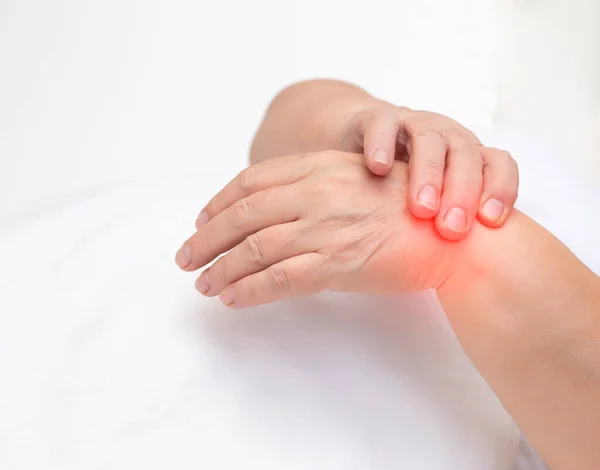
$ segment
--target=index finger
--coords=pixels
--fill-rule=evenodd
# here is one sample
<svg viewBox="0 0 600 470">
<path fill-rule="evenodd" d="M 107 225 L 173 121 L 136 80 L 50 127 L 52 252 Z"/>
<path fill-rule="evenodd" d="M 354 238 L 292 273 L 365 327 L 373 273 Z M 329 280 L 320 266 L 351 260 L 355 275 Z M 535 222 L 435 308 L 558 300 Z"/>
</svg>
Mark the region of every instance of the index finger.
<svg viewBox="0 0 600 470">
<path fill-rule="evenodd" d="M 363 144 L 366 161 L 368 167 L 375 175 L 384 176 L 390 172 L 395 159 L 396 147 L 400 125 L 400 118 L 391 114 L 383 114 L 363 125 Z"/>
<path fill-rule="evenodd" d="M 313 168 L 313 158 L 309 155 L 301 155 L 278 158 L 253 165 L 243 170 L 218 193 L 208 203 L 201 212 L 196 221 L 196 228 L 200 227 L 238 201 L 255 193 L 272 187 L 292 184 L 306 177 Z"/>
</svg>

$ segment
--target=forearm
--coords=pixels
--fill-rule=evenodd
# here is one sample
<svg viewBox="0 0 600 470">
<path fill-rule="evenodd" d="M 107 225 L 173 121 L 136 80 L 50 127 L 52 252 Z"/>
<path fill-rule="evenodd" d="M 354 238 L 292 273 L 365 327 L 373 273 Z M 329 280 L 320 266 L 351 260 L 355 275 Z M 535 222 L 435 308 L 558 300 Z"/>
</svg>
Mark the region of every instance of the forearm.
<svg viewBox="0 0 600 470">
<path fill-rule="evenodd" d="M 250 154 L 251 163 L 255 163 L 276 157 L 307 152 L 312 152 L 329 149 L 354 151 L 359 149 L 352 148 L 352 143 L 343 142 L 345 132 L 353 116 L 359 111 L 380 102 L 361 89 L 345 82 L 329 80 L 315 80 L 300 83 L 290 86 L 278 94 L 272 102 L 254 139 Z"/>
<path fill-rule="evenodd" d="M 438 290 L 439 298 L 464 349 L 537 450 L 553 470 L 580 469 L 600 469 L 600 280 L 561 243 L 548 232 L 523 214 L 516 212 L 503 228 L 492 230 L 479 226 L 470 239 L 468 248 L 471 252 L 483 254 L 470 267 L 459 272 Z"/>
</svg>

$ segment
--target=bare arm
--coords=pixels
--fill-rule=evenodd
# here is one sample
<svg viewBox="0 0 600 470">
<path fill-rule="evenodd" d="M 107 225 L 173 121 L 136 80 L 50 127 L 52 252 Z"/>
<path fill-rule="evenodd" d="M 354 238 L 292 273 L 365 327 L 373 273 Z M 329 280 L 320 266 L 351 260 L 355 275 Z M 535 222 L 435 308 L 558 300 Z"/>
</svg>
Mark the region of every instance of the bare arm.
<svg viewBox="0 0 600 470">
<path fill-rule="evenodd" d="M 598 470 L 600 464 L 600 280 L 551 234 L 519 212 L 503 219 L 508 222 L 496 231 L 476 223 L 473 234 L 458 245 L 437 240 L 442 246 L 463 249 L 459 268 L 437 292 L 464 349 L 541 455 L 556 470 Z M 256 162 L 286 155 L 343 147 L 345 132 L 356 111 L 380 102 L 356 87 L 339 82 L 319 81 L 295 85 L 282 92 L 271 105 L 252 147 L 252 161 Z M 196 270 L 211 260 L 205 256 L 210 247 L 210 233 L 215 238 L 212 256 L 223 252 L 223 240 L 232 228 L 226 224 L 217 229 L 227 218 L 216 216 L 222 211 L 234 212 L 236 200 L 250 195 L 235 193 L 249 188 L 247 179 L 237 178 L 208 205 L 206 216 L 178 254 L 177 262 L 185 270 Z M 286 285 L 286 279 L 279 265 L 277 281 L 262 288 L 243 289 L 252 283 L 250 276 L 215 282 L 219 269 L 213 270 L 210 284 L 206 283 L 206 270 L 200 278 L 199 291 L 213 295 L 236 291 L 235 298 L 243 306 L 244 293 L 265 294 L 261 299 L 274 300 L 273 285 Z M 411 267 L 407 243 L 424 243 L 423 232 L 398 241 L 401 257 L 384 255 L 390 273 L 404 271 Z M 253 172 L 252 187 L 256 188 L 259 179 L 261 191 L 277 183 L 267 182 L 289 177 L 295 170 L 274 164 Z M 434 153 L 435 147 L 425 126 L 417 135 L 422 137 L 424 162 Z M 297 164 L 298 179 L 307 178 L 306 159 L 287 159 L 281 165 Z M 384 226 L 416 227 L 414 218 L 399 219 L 393 210 L 395 217 Z M 262 199 L 250 221 L 259 220 L 258 212 L 278 213 Z M 401 187 L 406 186 L 409 171 L 398 163 L 396 173 L 403 175 Z M 316 271 L 311 268 L 296 279 L 300 286 Z M 307 192 L 298 188 L 294 199 L 306 202 Z M 415 172 L 411 155 L 410 186 Z M 261 171 L 270 176 L 263 180 L 255 177 Z M 247 232 L 253 234 L 264 227 L 260 224 Z M 245 256 L 230 263 L 244 265 Z M 346 155 L 335 159 L 348 165 Z M 352 201 L 367 200 L 362 193 Z M 276 204 L 279 198 L 271 198 L 270 205 Z M 393 244 L 383 243 L 383 250 Z M 253 304 L 262 302 L 254 297 Z M 409 207 L 415 201 L 409 197 Z"/>
<path fill-rule="evenodd" d="M 232 308 L 243 308 L 297 295 L 305 295 L 327 289 L 356 292 L 393 293 L 436 288 L 442 304 L 462 346 L 542 457 L 556 470 L 598 470 L 600 462 L 600 280 L 557 239 L 522 213 L 514 212 L 503 227 L 494 230 L 476 223 L 469 238 L 453 244 L 432 233 L 432 223 L 420 221 L 408 213 L 404 199 L 409 168 L 398 162 L 389 178 L 375 178 L 363 169 L 360 155 L 325 150 L 305 157 L 298 156 L 266 162 L 238 175 L 205 206 L 205 217 L 199 219 L 196 232 L 184 244 L 175 258 L 181 269 L 195 271 L 229 250 L 198 277 L 197 289 L 205 295 L 216 296 Z"/>
<path fill-rule="evenodd" d="M 464 242 L 468 247 L 465 260 L 476 254 L 475 260 L 437 292 L 439 297 L 464 348 L 538 451 L 554 470 L 600 468 L 600 280 L 556 238 L 523 214 L 516 212 L 498 231 L 476 224 L 472 235 Z M 283 155 L 332 148 L 354 151 L 342 137 L 357 110 L 383 103 L 360 89 L 344 83 L 331 81 L 304 82 L 286 89 L 274 100 L 256 137 L 252 150 L 252 162 Z"/>
<path fill-rule="evenodd" d="M 470 252 L 480 254 L 472 265 L 438 291 L 441 301 L 464 348 L 538 451 L 554 470 L 600 468 L 600 280 L 562 244 L 544 229 L 523 214 L 515 213 L 500 230 L 490 230 L 476 223 L 472 236 L 465 240 Z M 252 162 L 284 155 L 333 148 L 355 151 L 343 137 L 355 112 L 382 103 L 360 89 L 342 82 L 316 81 L 302 83 L 286 89 L 273 101 L 252 147 Z"/>
<path fill-rule="evenodd" d="M 343 142 L 344 136 L 352 118 L 360 111 L 369 107 L 383 103 L 356 86 L 344 82 L 331 80 L 314 80 L 295 84 L 285 89 L 274 98 L 255 137 L 250 154 L 251 163 L 256 163 L 276 157 L 330 149 L 342 150 L 342 146 L 355 146 L 347 151 L 358 151 L 356 142 Z"/>
<path fill-rule="evenodd" d="M 592 470 L 600 468 L 600 279 L 550 233 L 523 214 L 515 212 L 501 229 L 493 231 L 479 225 L 471 238 L 469 250 L 476 254 L 475 260 L 438 290 L 439 298 L 464 349 L 536 449 L 553 470 Z"/>
</svg>

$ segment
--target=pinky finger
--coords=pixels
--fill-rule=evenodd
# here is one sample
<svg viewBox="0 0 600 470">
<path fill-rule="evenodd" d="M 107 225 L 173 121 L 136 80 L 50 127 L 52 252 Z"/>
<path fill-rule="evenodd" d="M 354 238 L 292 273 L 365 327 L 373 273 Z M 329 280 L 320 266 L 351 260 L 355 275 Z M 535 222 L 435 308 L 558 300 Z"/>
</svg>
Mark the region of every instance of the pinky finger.
<svg viewBox="0 0 600 470">
<path fill-rule="evenodd" d="M 324 272 L 326 265 L 324 256 L 318 253 L 305 253 L 272 265 L 264 270 L 241 279 L 221 292 L 220 299 L 225 305 L 236 309 L 245 308 L 268 303 L 286 298 L 317 293 L 326 288 L 326 277 Z"/>
<path fill-rule="evenodd" d="M 509 215 L 514 205 L 517 198 L 519 182 L 519 174 L 517 165 L 515 161 L 508 152 L 493 148 L 481 148 L 480 151 L 484 162 L 483 179 L 483 188 L 478 215 L 478 219 L 486 225 L 493 227 L 501 226 L 505 221 Z"/>
</svg>

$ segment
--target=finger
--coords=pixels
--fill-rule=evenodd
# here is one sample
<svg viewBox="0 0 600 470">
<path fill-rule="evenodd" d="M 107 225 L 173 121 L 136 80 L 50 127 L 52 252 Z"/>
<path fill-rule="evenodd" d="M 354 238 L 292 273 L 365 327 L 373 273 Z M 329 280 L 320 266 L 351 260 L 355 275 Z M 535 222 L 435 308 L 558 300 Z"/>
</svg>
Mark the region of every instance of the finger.
<svg viewBox="0 0 600 470">
<path fill-rule="evenodd" d="M 438 212 L 448 149 L 448 143 L 441 133 L 433 130 L 427 130 L 410 134 L 410 151 L 409 170 L 410 174 L 409 183 L 409 199 L 408 203 L 412 213 L 418 218 L 427 219 L 434 217 Z"/>
<path fill-rule="evenodd" d="M 326 287 L 326 275 L 327 265 L 326 258 L 322 254 L 311 252 L 287 259 L 271 266 L 264 270 L 241 279 L 221 292 L 220 298 L 223 303 L 233 308 L 243 308 L 263 304 L 290 297 L 302 295 L 307 295 L 319 292 Z"/>
<path fill-rule="evenodd" d="M 367 167 L 376 175 L 387 175 L 391 170 L 395 157 L 396 149 L 396 145 L 400 123 L 399 118 L 390 114 L 383 113 L 363 124 L 363 140 L 364 154 L 366 158 Z"/>
<path fill-rule="evenodd" d="M 176 255 L 176 261 L 180 268 L 189 271 L 193 271 L 205 265 L 221 254 L 229 250 L 241 242 L 251 234 L 270 226 L 290 222 L 298 219 L 301 213 L 301 202 L 298 198 L 296 191 L 292 191 L 290 186 L 282 186 L 272 188 L 252 194 L 235 202 L 208 222 L 200 227 L 196 233 L 185 242 Z"/>
<path fill-rule="evenodd" d="M 196 282 L 196 289 L 208 297 L 218 295 L 222 290 L 231 284 L 245 277 L 263 270 L 274 264 L 289 258 L 311 251 L 315 248 L 311 246 L 308 237 L 302 235 L 305 226 L 300 222 L 292 222 L 286 224 L 272 226 L 251 235 L 227 254 L 219 259 L 209 268 L 202 273 Z"/>
<path fill-rule="evenodd" d="M 196 229 L 201 226 L 236 202 L 255 193 L 272 187 L 292 184 L 304 178 L 312 170 L 314 160 L 310 154 L 303 156 L 293 156 L 274 159 L 250 166 L 242 171 L 216 195 L 212 198 L 201 212 L 196 221 Z"/>
<path fill-rule="evenodd" d="M 462 239 L 468 232 L 476 216 L 479 207 L 483 178 L 483 162 L 477 148 L 470 141 L 449 141 L 449 149 L 444 176 L 443 187 L 440 205 L 440 209 L 436 218 L 436 228 L 443 237 L 452 240 Z"/>
<path fill-rule="evenodd" d="M 480 153 L 483 159 L 483 188 L 478 215 L 478 219 L 483 223 L 489 226 L 495 227 L 500 226 L 504 223 L 511 211 L 517 198 L 519 182 L 519 174 L 516 162 L 508 152 L 493 148 L 481 148 Z"/>
</svg>

